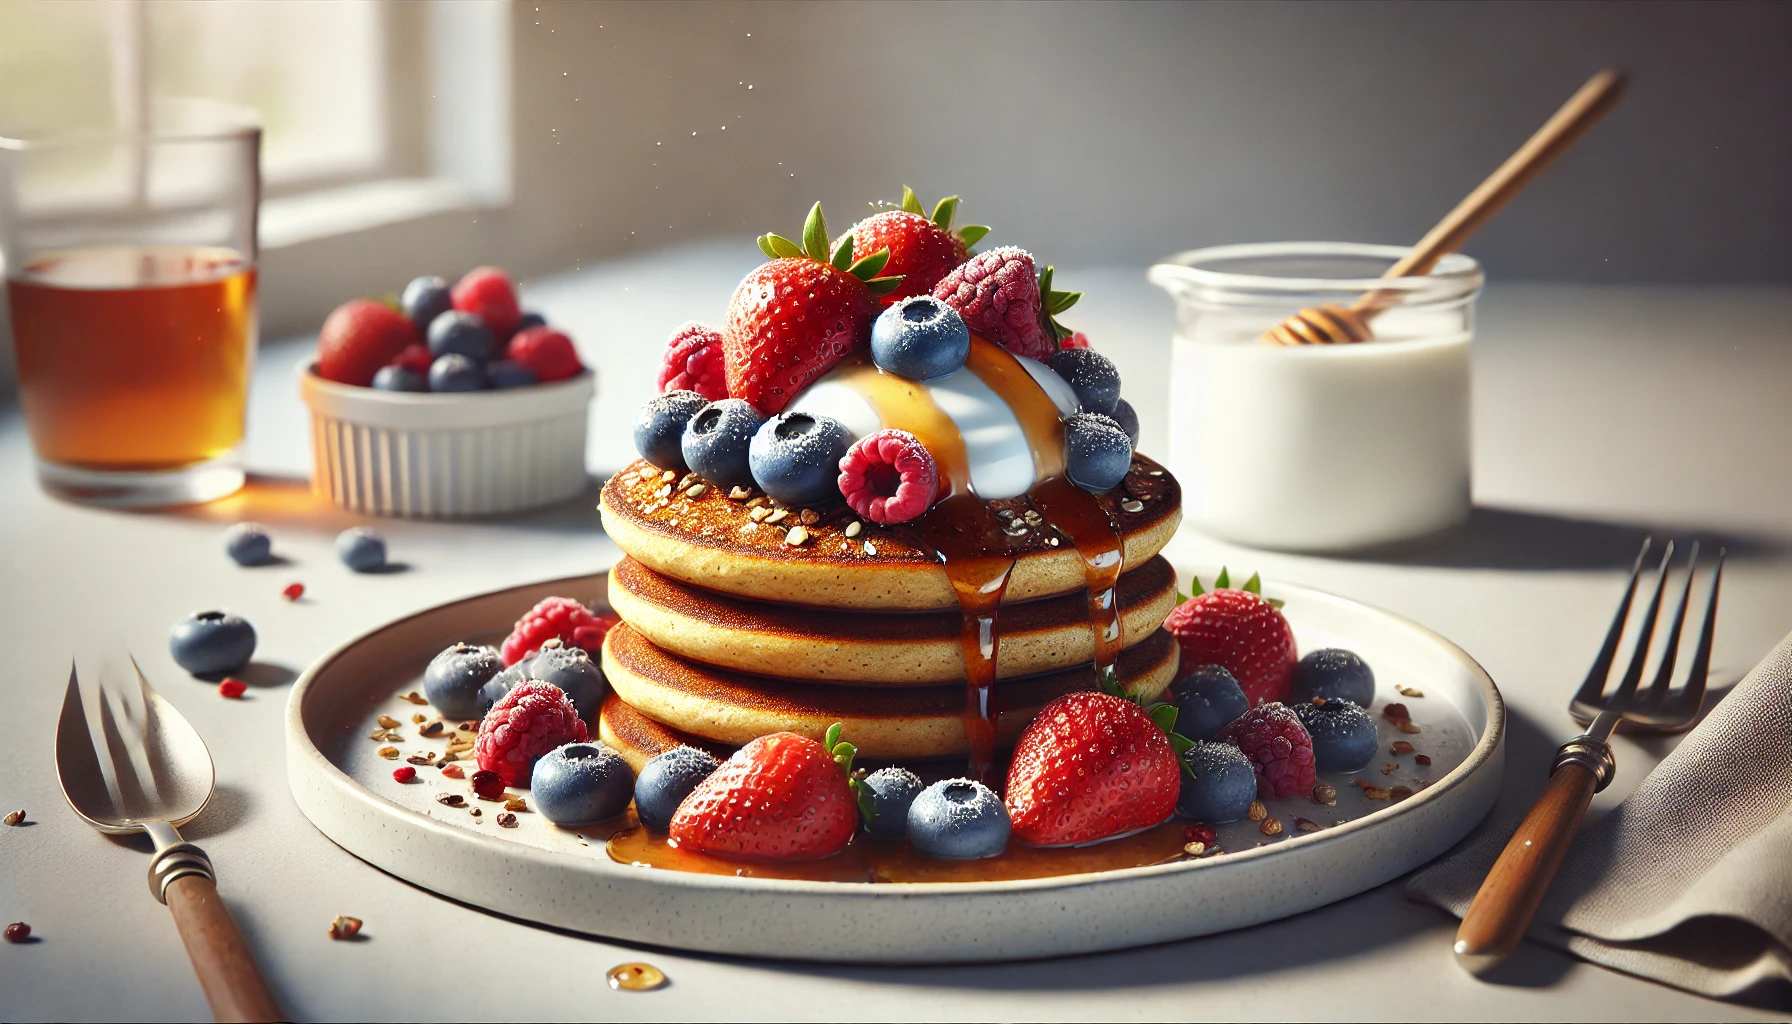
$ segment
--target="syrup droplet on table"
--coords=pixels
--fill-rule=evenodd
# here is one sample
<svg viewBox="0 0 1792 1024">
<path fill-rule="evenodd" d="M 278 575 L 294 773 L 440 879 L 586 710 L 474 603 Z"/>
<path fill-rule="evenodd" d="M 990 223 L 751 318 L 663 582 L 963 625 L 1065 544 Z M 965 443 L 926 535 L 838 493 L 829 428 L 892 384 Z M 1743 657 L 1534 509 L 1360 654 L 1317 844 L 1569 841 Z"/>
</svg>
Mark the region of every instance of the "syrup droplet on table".
<svg viewBox="0 0 1792 1024">
<path fill-rule="evenodd" d="M 660 969 L 644 962 L 632 962 L 613 967 L 606 976 L 611 989 L 631 991 L 646 991 L 656 989 L 666 984 L 667 978 Z"/>
</svg>

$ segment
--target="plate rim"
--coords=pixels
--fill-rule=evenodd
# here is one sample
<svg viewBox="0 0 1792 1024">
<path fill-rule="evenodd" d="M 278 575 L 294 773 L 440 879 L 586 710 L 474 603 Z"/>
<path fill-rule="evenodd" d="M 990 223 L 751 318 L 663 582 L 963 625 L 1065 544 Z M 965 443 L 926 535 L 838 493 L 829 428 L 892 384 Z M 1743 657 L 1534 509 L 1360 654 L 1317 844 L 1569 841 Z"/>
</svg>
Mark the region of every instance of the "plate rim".
<svg viewBox="0 0 1792 1024">
<path fill-rule="evenodd" d="M 1330 828 L 1215 858 L 1026 879 L 971 882 L 926 882 L 894 884 L 771 878 L 670 871 L 654 872 L 654 882 L 682 887 L 859 898 L 909 898 L 942 894 L 1036 893 L 1074 886 L 1115 884 L 1192 871 L 1246 865 L 1275 855 L 1332 844 L 1447 797 L 1489 763 L 1506 738 L 1506 704 L 1490 673 L 1465 650 L 1437 632 L 1396 613 L 1326 591 L 1295 584 L 1265 586 L 1269 596 L 1293 595 L 1372 615 L 1417 632 L 1463 660 L 1488 709 L 1479 740 L 1457 767 L 1409 798 Z M 340 643 L 309 664 L 294 683 L 285 708 L 288 781 L 296 799 L 301 764 L 343 796 L 365 804 L 404 825 L 423 828 L 475 848 L 514 855 L 583 872 L 637 872 L 643 869 L 610 860 L 606 851 L 593 855 L 549 850 L 450 825 L 378 795 L 342 770 L 312 739 L 301 709 L 317 678 L 352 649 L 389 630 L 455 606 L 494 598 L 509 592 L 596 582 L 601 591 L 610 570 L 606 569 L 495 588 L 437 604 L 385 621 Z M 298 799 L 308 822 L 352 853 L 356 851 L 319 826 Z"/>
</svg>

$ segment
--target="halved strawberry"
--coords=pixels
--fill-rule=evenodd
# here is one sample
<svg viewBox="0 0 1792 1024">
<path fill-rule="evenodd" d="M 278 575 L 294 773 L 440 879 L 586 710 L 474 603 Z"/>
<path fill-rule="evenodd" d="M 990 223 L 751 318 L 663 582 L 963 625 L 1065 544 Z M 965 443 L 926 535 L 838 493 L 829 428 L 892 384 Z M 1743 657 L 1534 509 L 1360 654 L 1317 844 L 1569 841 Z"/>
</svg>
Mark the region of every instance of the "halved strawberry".
<svg viewBox="0 0 1792 1024">
<path fill-rule="evenodd" d="M 756 738 L 737 751 L 682 801 L 669 824 L 670 841 L 680 848 L 726 857 L 785 860 L 822 858 L 841 851 L 851 839 L 860 821 L 860 799 L 851 780 L 855 747 L 839 740 L 840 725 L 829 729 L 826 744 L 795 733 L 782 732 Z"/>
<path fill-rule="evenodd" d="M 849 233 L 829 253 L 827 230 L 820 203 L 816 203 L 807 218 L 801 244 L 771 233 L 759 238 L 759 246 L 772 260 L 746 275 L 731 299 L 723 340 L 723 355 L 729 395 L 747 401 L 767 416 L 779 413 L 800 390 L 866 343 L 878 308 L 874 297 L 898 288 L 901 278 L 878 276 L 890 257 L 886 250 L 853 261 L 853 238 Z"/>
<path fill-rule="evenodd" d="M 1181 665 L 1188 670 L 1211 664 L 1219 665 L 1235 676 L 1251 706 L 1285 699 L 1299 657 L 1291 628 L 1279 609 L 1279 604 L 1260 597 L 1260 578 L 1254 574 L 1242 589 L 1231 589 L 1229 574 L 1223 568 L 1212 592 L 1203 592 L 1198 579 L 1191 581 L 1195 594 L 1172 611 L 1163 626 L 1177 637 L 1181 647 Z"/>
<path fill-rule="evenodd" d="M 877 213 L 858 222 L 852 229 L 854 259 L 860 259 L 886 248 L 891 253 L 883 273 L 903 276 L 902 285 L 882 298 L 886 305 L 906 297 L 930 293 L 939 280 L 968 259 L 970 249 L 990 231 L 986 225 L 970 225 L 954 232 L 952 225 L 958 203 L 957 195 L 941 200 L 929 218 L 913 190 L 904 185 L 900 208 Z"/>
<path fill-rule="evenodd" d="M 1175 809 L 1181 786 L 1180 760 L 1168 729 L 1174 722 L 1174 709 L 1165 706 L 1167 725 L 1129 699 L 1108 693 L 1081 690 L 1061 697 L 1048 704 L 1020 736 L 1007 776 L 1005 802 L 1011 818 L 1014 838 L 1033 845 L 1050 846 L 1089 842 L 1153 826 L 1169 818 Z"/>
</svg>

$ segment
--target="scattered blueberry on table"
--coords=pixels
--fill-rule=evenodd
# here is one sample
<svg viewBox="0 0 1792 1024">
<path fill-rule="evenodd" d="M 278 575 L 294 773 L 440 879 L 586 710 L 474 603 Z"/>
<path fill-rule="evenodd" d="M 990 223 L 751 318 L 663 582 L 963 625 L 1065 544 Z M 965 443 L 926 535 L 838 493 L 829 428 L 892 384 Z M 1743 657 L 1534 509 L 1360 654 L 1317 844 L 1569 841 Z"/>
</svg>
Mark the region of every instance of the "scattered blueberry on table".
<svg viewBox="0 0 1792 1024">
<path fill-rule="evenodd" d="M 245 522 L 231 526 L 225 533 L 225 549 L 231 559 L 241 566 L 254 566 L 266 563 L 271 558 L 271 538 L 261 523 Z"/>
<path fill-rule="evenodd" d="M 220 611 L 207 611 L 197 613 L 176 623 L 171 630 L 169 642 L 171 657 L 184 669 L 195 676 L 235 671 L 247 664 L 253 655 L 257 642 L 256 631 L 247 621 L 236 615 Z"/>
<path fill-rule="evenodd" d="M 373 529 L 365 527 L 356 527 L 342 532 L 336 540 L 336 551 L 340 560 L 354 571 L 363 573 L 379 571 L 387 565 L 387 548 L 383 536 Z"/>
</svg>

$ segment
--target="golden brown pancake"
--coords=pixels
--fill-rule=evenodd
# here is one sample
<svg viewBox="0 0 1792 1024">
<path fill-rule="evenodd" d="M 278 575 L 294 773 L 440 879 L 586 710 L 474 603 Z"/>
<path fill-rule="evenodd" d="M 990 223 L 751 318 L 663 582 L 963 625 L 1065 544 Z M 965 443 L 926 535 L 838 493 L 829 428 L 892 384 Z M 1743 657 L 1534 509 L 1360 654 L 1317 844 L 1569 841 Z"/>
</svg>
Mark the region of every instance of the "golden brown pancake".
<svg viewBox="0 0 1792 1024">
<path fill-rule="evenodd" d="M 617 697 L 646 716 L 677 731 L 715 742 L 738 745 L 772 732 L 791 731 L 821 739 L 830 724 L 841 722 L 845 736 L 868 758 L 954 757 L 968 752 L 963 716 L 967 698 L 964 683 L 921 687 L 881 687 L 807 683 L 731 672 L 684 659 L 660 649 L 625 622 L 610 630 L 602 649 L 604 671 Z M 998 744 L 1011 744 L 1041 706 L 1066 693 L 1096 688 L 1093 670 L 1086 665 L 1051 673 L 1001 681 L 994 687 Z M 1120 654 L 1115 667 L 1120 680 L 1130 693 L 1149 699 L 1157 698 L 1171 683 L 1179 659 L 1175 638 L 1160 629 Z"/>
<path fill-rule="evenodd" d="M 927 612 L 880 612 L 819 609 L 746 600 L 679 583 L 625 556 L 609 572 L 609 598 L 614 611 L 661 648 L 686 658 L 742 672 L 824 682 L 917 686 L 962 681 L 966 673 L 961 642 L 963 615 L 956 609 Z M 1089 663 L 1095 655 L 1086 590 L 1002 607 L 997 678 L 1025 676 Z M 1137 644 L 1160 626 L 1176 602 L 1176 577 L 1168 562 L 1159 555 L 1123 575 L 1115 588 L 1122 621 L 1122 646 Z"/>
<path fill-rule="evenodd" d="M 910 525 L 889 529 L 861 519 L 847 507 L 818 509 L 780 508 L 758 490 L 718 488 L 691 474 L 661 472 L 640 459 L 611 478 L 603 488 L 600 505 L 605 531 L 628 555 L 663 575 L 712 590 L 758 600 L 823 607 L 883 610 L 939 610 L 959 607 L 951 583 L 934 553 L 914 545 Z M 1153 461 L 1135 453 L 1132 469 L 1120 487 L 1095 498 L 1107 511 L 1123 539 L 1124 565 L 1140 566 L 1163 549 L 1180 522 L 1180 489 L 1174 478 Z M 1073 547 L 1052 529 L 1027 528 L 1010 546 L 1018 555 L 1003 600 L 1010 603 L 1070 593 L 1086 588 L 1085 566 Z M 1007 513 L 1022 528 L 1031 505 L 1025 497 L 987 503 L 994 514 Z M 788 544 L 788 530 L 801 524 L 806 537 Z"/>
<path fill-rule="evenodd" d="M 619 752 L 637 774 L 651 758 L 679 746 L 690 746 L 706 750 L 724 761 L 731 755 L 735 746 L 711 741 L 667 727 L 635 711 L 612 692 L 606 696 L 601 709 L 597 730 L 599 741 Z"/>
</svg>

